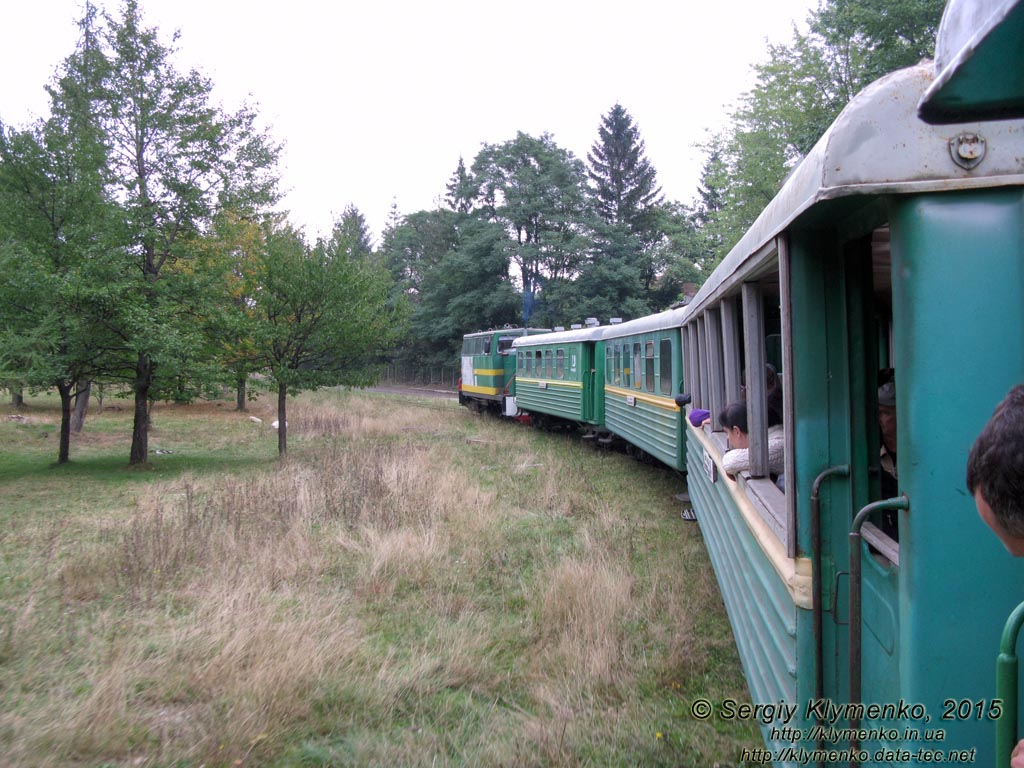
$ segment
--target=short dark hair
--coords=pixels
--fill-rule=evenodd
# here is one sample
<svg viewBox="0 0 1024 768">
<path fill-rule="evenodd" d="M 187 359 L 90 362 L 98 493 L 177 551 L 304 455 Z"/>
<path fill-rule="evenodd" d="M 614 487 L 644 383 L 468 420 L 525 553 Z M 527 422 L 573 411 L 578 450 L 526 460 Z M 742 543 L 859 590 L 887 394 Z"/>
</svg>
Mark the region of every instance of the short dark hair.
<svg viewBox="0 0 1024 768">
<path fill-rule="evenodd" d="M 996 519 L 1007 533 L 1024 538 L 1024 385 L 1015 385 L 998 405 L 972 447 L 968 457 L 966 478 L 967 488 L 973 496 L 978 491 L 991 508 Z"/>
<path fill-rule="evenodd" d="M 747 419 L 747 407 L 745 401 L 740 400 L 732 402 L 725 406 L 719 415 L 719 421 L 727 430 L 737 426 L 744 434 L 749 433 Z"/>
</svg>

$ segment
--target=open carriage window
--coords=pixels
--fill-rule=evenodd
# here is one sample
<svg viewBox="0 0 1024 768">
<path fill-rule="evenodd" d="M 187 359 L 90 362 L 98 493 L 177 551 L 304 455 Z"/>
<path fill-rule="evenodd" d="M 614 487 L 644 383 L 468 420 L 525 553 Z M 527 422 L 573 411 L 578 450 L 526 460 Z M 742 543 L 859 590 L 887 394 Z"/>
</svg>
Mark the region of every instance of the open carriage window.
<svg viewBox="0 0 1024 768">
<path fill-rule="evenodd" d="M 722 465 L 728 475 L 735 477 L 754 506 L 793 556 L 796 551 L 796 495 L 787 489 L 786 477 L 793 474 L 794 461 L 792 420 L 785 417 L 792 414 L 792 402 L 786 402 L 786 382 L 791 376 L 785 341 L 788 336 L 788 251 L 781 241 L 778 248 L 769 248 L 750 271 L 727 293 L 688 320 L 683 330 L 691 391 L 698 390 L 698 406 L 711 412 L 711 426 L 706 429 L 707 439 L 720 450 Z"/>
</svg>

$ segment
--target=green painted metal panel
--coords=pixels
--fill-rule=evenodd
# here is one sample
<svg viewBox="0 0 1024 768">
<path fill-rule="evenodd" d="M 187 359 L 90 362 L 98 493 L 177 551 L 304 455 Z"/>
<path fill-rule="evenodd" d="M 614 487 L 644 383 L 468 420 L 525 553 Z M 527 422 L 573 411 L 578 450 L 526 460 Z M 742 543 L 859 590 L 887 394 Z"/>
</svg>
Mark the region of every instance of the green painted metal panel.
<svg viewBox="0 0 1024 768">
<path fill-rule="evenodd" d="M 590 340 L 580 341 L 557 341 L 553 343 L 537 343 L 521 349 L 527 354 L 545 353 L 551 351 L 553 360 L 560 351 L 564 361 L 562 378 L 549 378 L 546 373 L 539 375 L 535 372 L 518 374 L 516 397 L 518 407 L 525 411 L 549 415 L 583 424 L 598 425 L 603 424 L 603 406 L 598 406 L 599 393 L 598 384 L 603 385 L 603 370 L 597 371 L 594 364 L 596 349 L 602 343 Z"/>
<path fill-rule="evenodd" d="M 682 440 L 682 415 L 671 398 L 646 395 L 638 391 L 634 394 L 623 394 L 623 389 L 605 387 L 605 409 L 605 424 L 608 429 L 662 462 L 680 471 L 685 467 L 684 447 Z M 660 405 L 652 404 L 652 400 L 658 401 Z"/>
<path fill-rule="evenodd" d="M 902 692 L 938 712 L 945 698 L 985 699 L 993 696 L 994 660 L 1005 618 L 1024 595 L 1024 562 L 1011 558 L 979 519 L 964 483 L 967 452 L 994 408 L 1011 386 L 1024 378 L 1024 192 L 1019 187 L 985 192 L 922 196 L 896 202 L 892 219 L 893 293 L 896 348 L 900 488 L 910 496 L 909 526 L 901 536 L 901 646 L 914 654 L 901 664 Z M 995 765 L 992 721 L 959 722 L 955 741 L 945 748 L 978 748 L 977 765 Z M 963 627 L 970 627 L 970 649 L 964 647 Z"/>
<path fill-rule="evenodd" d="M 811 631 L 809 612 L 796 606 L 787 588 L 757 541 L 722 481 L 712 482 L 704 469 L 702 444 L 687 430 L 688 491 L 698 511 L 698 520 L 716 575 L 731 624 L 752 699 L 755 703 L 796 704 L 801 711 L 790 724 L 792 728 L 806 728 L 803 717 L 808 698 L 806 692 L 798 690 L 798 649 L 807 647 L 806 637 Z M 762 733 L 769 748 L 776 752 L 791 745 L 770 725 L 762 725 Z M 795 761 L 779 763 L 779 765 L 797 765 Z"/>
<path fill-rule="evenodd" d="M 604 424 L 607 429 L 669 466 L 681 472 L 685 467 L 684 414 L 675 404 L 674 397 L 682 392 L 682 360 L 680 328 L 664 325 L 670 318 L 681 319 L 681 314 L 677 311 L 653 316 L 651 322 L 638 321 L 609 329 L 603 342 L 604 350 L 596 367 L 604 372 L 603 390 Z M 631 370 L 628 383 L 608 380 L 606 357 L 609 348 L 621 348 L 628 348 L 620 365 Z M 655 378 L 648 382 L 647 370 L 633 371 L 633 349 L 638 343 L 644 356 L 648 345 L 653 343 Z M 669 367 L 662 364 L 662 340 L 669 342 Z M 671 371 L 672 381 L 662 381 L 662 373 L 666 368 Z M 629 326 L 637 327 L 638 332 L 634 334 L 622 333 Z M 637 376 L 641 376 L 642 387 L 636 388 Z M 645 355 L 642 360 L 645 368 L 649 363 Z"/>
</svg>

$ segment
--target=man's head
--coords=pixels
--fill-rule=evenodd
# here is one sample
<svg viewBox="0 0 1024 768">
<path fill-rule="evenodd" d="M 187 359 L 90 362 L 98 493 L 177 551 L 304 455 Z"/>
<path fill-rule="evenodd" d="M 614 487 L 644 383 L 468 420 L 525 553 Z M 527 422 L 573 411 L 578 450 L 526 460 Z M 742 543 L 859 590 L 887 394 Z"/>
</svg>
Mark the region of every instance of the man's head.
<svg viewBox="0 0 1024 768">
<path fill-rule="evenodd" d="M 1011 554 L 1024 557 L 1024 385 L 1016 385 L 998 406 L 971 448 L 967 465 L 967 487 L 975 499 L 979 514 L 1000 539 Z"/>
<path fill-rule="evenodd" d="M 887 450 L 891 453 L 896 453 L 897 447 L 897 432 L 895 386 L 894 381 L 890 380 L 878 388 L 878 415 L 881 438 Z"/>
</svg>

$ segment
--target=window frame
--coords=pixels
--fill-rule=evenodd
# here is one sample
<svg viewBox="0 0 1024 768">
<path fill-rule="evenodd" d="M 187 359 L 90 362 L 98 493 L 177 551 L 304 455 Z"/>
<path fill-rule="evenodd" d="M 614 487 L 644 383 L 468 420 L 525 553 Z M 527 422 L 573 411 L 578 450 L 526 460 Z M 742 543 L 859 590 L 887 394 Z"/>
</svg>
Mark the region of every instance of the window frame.
<svg viewBox="0 0 1024 768">
<path fill-rule="evenodd" d="M 659 394 L 669 396 L 674 394 L 674 385 L 672 350 L 672 338 L 668 336 L 664 336 L 659 339 L 659 359 L 658 363 L 659 375 Z"/>
<path fill-rule="evenodd" d="M 644 341 L 644 390 L 650 393 L 654 393 L 655 389 L 655 344 L 653 339 Z"/>
<path fill-rule="evenodd" d="M 753 266 L 729 284 L 724 294 L 686 320 L 681 332 L 684 374 L 695 407 L 706 408 L 712 412 L 712 425 L 703 431 L 723 455 L 728 444 L 718 418 L 721 408 L 744 397 L 740 382 L 740 372 L 745 370 L 751 467 L 737 478 L 744 493 L 786 549 L 788 558 L 796 557 L 798 532 L 795 478 L 795 438 L 793 384 L 790 254 L 787 236 L 783 234 L 767 245 L 752 261 Z M 782 369 L 779 374 L 783 389 L 785 450 L 784 457 L 785 492 L 780 491 L 769 476 L 767 441 L 767 399 L 765 376 L 765 299 L 761 286 L 767 276 L 778 278 L 782 345 Z"/>
</svg>

